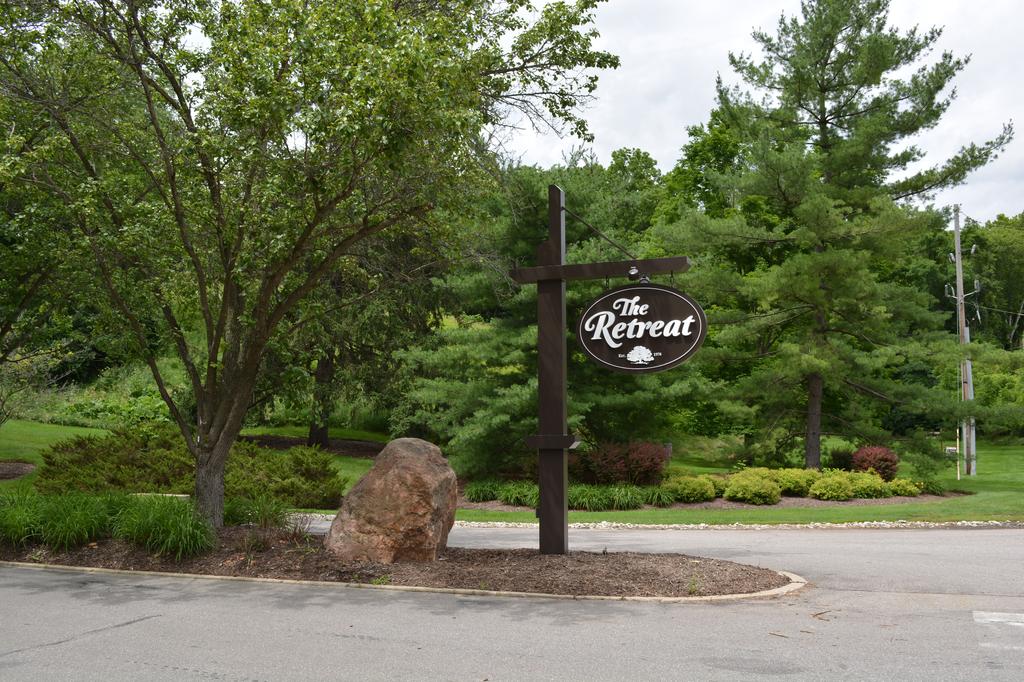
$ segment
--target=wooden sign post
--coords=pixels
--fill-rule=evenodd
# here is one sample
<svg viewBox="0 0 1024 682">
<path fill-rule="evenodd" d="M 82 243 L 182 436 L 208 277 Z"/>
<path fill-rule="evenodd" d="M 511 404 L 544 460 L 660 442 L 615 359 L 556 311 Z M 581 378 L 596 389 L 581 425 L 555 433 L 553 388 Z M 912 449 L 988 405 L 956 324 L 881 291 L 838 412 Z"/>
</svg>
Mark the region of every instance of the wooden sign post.
<svg viewBox="0 0 1024 682">
<path fill-rule="evenodd" d="M 564 554 L 568 552 L 567 450 L 575 448 L 579 442 L 568 432 L 567 408 L 566 281 L 601 279 L 613 277 L 639 277 L 639 271 L 646 275 L 686 271 L 689 267 L 688 258 L 680 257 L 569 265 L 565 263 L 566 246 L 565 225 L 565 193 L 553 184 L 549 188 L 549 238 L 537 248 L 537 267 L 515 269 L 511 277 L 520 284 L 538 284 L 538 434 L 527 439 L 527 446 L 538 449 L 539 463 L 539 545 L 541 554 Z"/>
</svg>

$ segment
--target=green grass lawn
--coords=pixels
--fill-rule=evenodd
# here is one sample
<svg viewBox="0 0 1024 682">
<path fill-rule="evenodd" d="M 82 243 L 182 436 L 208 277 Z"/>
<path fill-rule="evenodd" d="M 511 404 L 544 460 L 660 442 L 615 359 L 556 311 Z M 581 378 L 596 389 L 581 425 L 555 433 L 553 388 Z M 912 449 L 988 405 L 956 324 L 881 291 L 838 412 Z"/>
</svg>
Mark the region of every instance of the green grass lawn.
<svg viewBox="0 0 1024 682">
<path fill-rule="evenodd" d="M 10 420 L 0 428 L 0 460 L 17 460 L 30 462 L 37 465 L 42 464 L 41 452 L 52 444 L 75 436 L 86 435 L 99 435 L 106 432 L 98 429 L 47 424 L 17 420 Z M 0 488 L 14 485 L 19 482 L 30 481 L 36 476 L 35 472 L 17 481 L 0 481 Z"/>
<path fill-rule="evenodd" d="M 270 435 L 305 438 L 308 434 L 308 426 L 301 426 L 289 425 L 276 427 L 264 426 L 243 429 L 242 435 Z M 387 434 L 378 432 L 336 427 L 331 427 L 329 435 L 333 439 L 363 440 L 383 443 L 389 440 Z"/>
</svg>

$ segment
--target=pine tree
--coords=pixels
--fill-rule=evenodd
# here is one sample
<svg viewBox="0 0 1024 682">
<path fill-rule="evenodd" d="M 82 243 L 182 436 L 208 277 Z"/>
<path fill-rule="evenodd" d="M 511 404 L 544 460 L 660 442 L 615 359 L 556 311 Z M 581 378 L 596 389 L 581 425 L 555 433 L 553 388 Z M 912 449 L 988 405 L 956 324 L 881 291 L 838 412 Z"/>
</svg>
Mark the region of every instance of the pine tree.
<svg viewBox="0 0 1024 682">
<path fill-rule="evenodd" d="M 797 17 L 781 17 L 775 34 L 754 32 L 764 58 L 730 54 L 732 66 L 750 90 L 718 83 L 719 115 L 737 141 L 738 170 L 712 177 L 732 205 L 719 218 L 693 212 L 659 230 L 666 249 L 699 256 L 694 271 L 706 301 L 714 306 L 710 325 L 719 327 L 707 359 L 731 388 L 729 409 L 748 420 L 759 448 L 779 453 L 803 438 L 806 467 L 820 467 L 822 433 L 837 433 L 862 441 L 885 439 L 884 416 L 893 405 L 905 412 L 927 412 L 936 402 L 920 386 L 898 381 L 901 370 L 915 354 L 925 355 L 926 332 L 939 329 L 941 317 L 928 310 L 934 299 L 881 273 L 874 262 L 898 241 L 903 244 L 942 226 L 933 213 L 913 209 L 911 201 L 963 182 L 970 172 L 992 160 L 1013 136 L 1009 126 L 988 143 L 968 146 L 943 163 L 909 174 L 908 168 L 922 160 L 925 153 L 910 142 L 914 135 L 936 125 L 956 94 L 947 87 L 968 62 L 947 52 L 925 64 L 941 34 L 941 29 L 899 31 L 887 25 L 887 0 L 806 0 Z"/>
</svg>

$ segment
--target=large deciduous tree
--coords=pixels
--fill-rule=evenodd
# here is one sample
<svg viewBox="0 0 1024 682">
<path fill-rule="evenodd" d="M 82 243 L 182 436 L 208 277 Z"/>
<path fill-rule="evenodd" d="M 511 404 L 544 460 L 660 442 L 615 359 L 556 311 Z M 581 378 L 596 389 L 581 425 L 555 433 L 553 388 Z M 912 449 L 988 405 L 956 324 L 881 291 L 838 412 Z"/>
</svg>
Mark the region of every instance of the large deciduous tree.
<svg viewBox="0 0 1024 682">
<path fill-rule="evenodd" d="M 136 348 L 151 368 L 155 381 L 196 462 L 196 498 L 200 511 L 216 525 L 222 523 L 224 465 L 251 400 L 264 352 L 288 314 L 362 244 L 382 232 L 422 225 L 433 209 L 457 201 L 460 186 L 477 176 L 482 133 L 517 111 L 587 135 L 576 106 L 594 90 L 596 78 L 590 69 L 616 66 L 616 58 L 591 46 L 596 33 L 588 27 L 597 0 L 549 3 L 536 11 L 528 0 L 80 0 L 41 0 L 29 3 L 5 3 L 0 11 L 0 94 L 31 121 L 23 134 L 41 153 L 14 179 L 59 199 L 80 242 L 81 255 Z M 176 402 L 156 362 L 157 350 L 172 345 L 187 372 L 196 414 Z"/>
<path fill-rule="evenodd" d="M 887 0 L 805 0 L 797 17 L 781 17 L 775 33 L 754 32 L 764 58 L 730 54 L 730 62 L 747 87 L 729 88 L 719 79 L 718 110 L 707 130 L 702 129 L 675 172 L 691 198 L 667 203 L 670 210 L 687 204 L 707 207 L 707 214 L 692 211 L 658 230 L 666 245 L 699 256 L 693 275 L 713 309 L 712 326 L 719 326 L 704 354 L 717 369 L 733 402 L 728 408 L 750 420 L 759 445 L 780 452 L 802 437 L 807 467 L 820 467 L 822 433 L 838 433 L 865 441 L 886 437 L 881 418 L 890 405 L 918 413 L 933 403 L 913 382 L 901 381 L 901 373 L 941 319 L 928 311 L 934 300 L 878 267 L 877 262 L 943 225 L 934 215 L 912 209 L 910 202 L 964 181 L 969 172 L 993 159 L 1013 134 L 1009 127 L 986 144 L 966 146 L 945 162 L 918 170 L 925 153 L 911 142 L 914 135 L 934 126 L 952 102 L 951 80 L 968 62 L 946 52 L 930 62 L 927 58 L 940 36 L 940 29 L 899 31 L 887 25 Z"/>
</svg>

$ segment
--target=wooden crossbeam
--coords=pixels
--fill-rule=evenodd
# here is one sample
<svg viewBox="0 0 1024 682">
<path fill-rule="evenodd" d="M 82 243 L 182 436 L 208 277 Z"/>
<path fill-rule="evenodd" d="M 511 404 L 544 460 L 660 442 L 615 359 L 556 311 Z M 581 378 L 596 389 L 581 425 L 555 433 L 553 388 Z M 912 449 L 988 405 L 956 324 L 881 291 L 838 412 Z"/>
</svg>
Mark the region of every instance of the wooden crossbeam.
<svg viewBox="0 0 1024 682">
<path fill-rule="evenodd" d="M 579 264 L 543 265 L 532 267 L 517 268 L 511 272 L 512 279 L 521 285 L 545 281 L 560 280 L 564 281 L 601 279 L 613 277 L 626 277 L 631 267 L 635 267 L 641 275 L 651 275 L 687 271 L 690 266 L 688 257 L 668 257 L 653 259 Z"/>
</svg>

